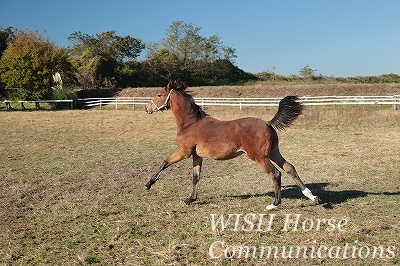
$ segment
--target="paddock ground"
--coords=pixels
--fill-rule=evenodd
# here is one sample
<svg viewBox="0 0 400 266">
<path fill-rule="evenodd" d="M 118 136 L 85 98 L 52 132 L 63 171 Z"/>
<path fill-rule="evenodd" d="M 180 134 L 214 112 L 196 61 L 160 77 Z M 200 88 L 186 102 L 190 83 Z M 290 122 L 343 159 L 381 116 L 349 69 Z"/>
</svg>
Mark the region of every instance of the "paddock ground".
<svg viewBox="0 0 400 266">
<path fill-rule="evenodd" d="M 191 206 L 184 205 L 183 201 L 191 192 L 191 160 L 183 161 L 166 170 L 159 182 L 146 192 L 144 185 L 161 163 L 175 148 L 176 128 L 171 111 L 149 115 L 141 110 L 88 110 L 0 112 L 0 229 L 0 265 L 244 265 L 360 265 L 399 265 L 400 243 L 399 239 L 400 191 L 399 173 L 400 157 L 400 111 L 393 111 L 390 106 L 374 107 L 351 107 L 338 108 L 308 108 L 291 128 L 279 133 L 282 154 L 295 165 L 304 182 L 322 199 L 322 204 L 315 206 L 305 198 L 287 175 L 283 174 L 282 207 L 272 213 L 276 215 L 271 231 L 235 230 L 231 223 L 226 230 L 212 230 L 211 215 L 248 214 L 270 214 L 264 207 L 273 202 L 272 183 L 255 164 L 244 156 L 228 161 L 205 160 L 200 183 L 199 200 Z M 277 258 L 244 258 L 244 252 L 240 259 L 234 253 L 240 247 L 289 246 L 324 247 L 344 247 L 347 243 L 356 256 L 345 259 L 324 256 L 283 258 L 281 252 Z M 256 116 L 269 120 L 275 112 L 275 108 L 249 108 L 243 109 L 209 107 L 207 113 L 221 119 L 232 119 L 244 116 Z M 344 230 L 317 230 L 309 227 L 312 220 L 325 219 L 348 220 Z M 286 216 L 295 217 L 296 213 L 307 219 L 305 229 L 281 231 Z M 382 247 L 382 254 L 372 254 L 374 247 Z M 226 242 L 227 250 L 212 244 Z M 248 229 L 250 225 L 241 220 L 238 225 Z M 211 251 L 220 258 L 210 258 L 210 247 L 216 247 Z"/>
</svg>

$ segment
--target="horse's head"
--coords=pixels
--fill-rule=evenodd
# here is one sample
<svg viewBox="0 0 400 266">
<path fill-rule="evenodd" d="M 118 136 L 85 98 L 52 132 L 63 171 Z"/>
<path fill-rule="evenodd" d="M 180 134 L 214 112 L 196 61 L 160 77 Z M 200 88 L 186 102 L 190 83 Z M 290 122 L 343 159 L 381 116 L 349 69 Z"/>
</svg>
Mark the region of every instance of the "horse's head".
<svg viewBox="0 0 400 266">
<path fill-rule="evenodd" d="M 179 91 L 184 91 L 187 87 L 185 83 L 181 81 L 170 81 L 164 89 L 160 90 L 146 106 L 146 112 L 150 114 L 154 112 L 160 111 L 167 110 L 170 108 L 170 100 L 171 94 L 174 90 Z"/>
</svg>

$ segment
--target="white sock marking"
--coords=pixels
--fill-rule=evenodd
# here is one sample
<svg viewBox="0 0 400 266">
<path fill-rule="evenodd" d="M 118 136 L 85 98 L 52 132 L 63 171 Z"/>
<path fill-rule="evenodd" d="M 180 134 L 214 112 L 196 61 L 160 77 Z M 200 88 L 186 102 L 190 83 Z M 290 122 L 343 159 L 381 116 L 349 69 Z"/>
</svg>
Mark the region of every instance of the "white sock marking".
<svg viewBox="0 0 400 266">
<path fill-rule="evenodd" d="M 317 196 L 314 196 L 311 191 L 307 188 L 305 188 L 302 192 L 306 197 L 313 201 L 315 201 L 317 198 Z"/>
<path fill-rule="evenodd" d="M 271 204 L 266 207 L 267 210 L 271 210 L 277 208 L 278 206 Z"/>
</svg>

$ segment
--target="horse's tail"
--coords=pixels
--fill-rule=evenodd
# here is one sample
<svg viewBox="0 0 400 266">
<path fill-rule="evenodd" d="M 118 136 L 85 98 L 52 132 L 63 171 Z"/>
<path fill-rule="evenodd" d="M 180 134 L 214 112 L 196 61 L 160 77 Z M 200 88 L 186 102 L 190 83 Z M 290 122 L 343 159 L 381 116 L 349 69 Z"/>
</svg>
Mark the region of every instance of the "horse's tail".
<svg viewBox="0 0 400 266">
<path fill-rule="evenodd" d="M 274 128 L 276 130 L 281 130 L 287 128 L 285 127 L 289 127 L 302 112 L 304 107 L 299 101 L 299 98 L 296 96 L 287 96 L 280 101 L 278 110 L 274 117 L 270 120 L 268 124 Z"/>
</svg>

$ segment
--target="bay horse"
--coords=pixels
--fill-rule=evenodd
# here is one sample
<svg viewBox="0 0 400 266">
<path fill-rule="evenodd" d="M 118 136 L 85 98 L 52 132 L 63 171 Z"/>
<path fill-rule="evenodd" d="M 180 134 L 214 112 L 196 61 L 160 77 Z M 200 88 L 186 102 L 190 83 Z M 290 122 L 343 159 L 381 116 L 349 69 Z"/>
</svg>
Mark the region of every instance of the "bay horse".
<svg viewBox="0 0 400 266">
<path fill-rule="evenodd" d="M 184 201 L 187 205 L 197 200 L 197 194 L 203 157 L 219 160 L 225 160 L 232 159 L 240 155 L 245 154 L 259 165 L 265 173 L 271 177 L 274 185 L 274 192 L 275 196 L 273 204 L 266 206 L 268 211 L 281 205 L 281 172 L 274 166 L 273 162 L 291 176 L 299 187 L 304 195 L 318 205 L 318 197 L 313 195 L 311 191 L 306 187 L 296 172 L 295 167 L 284 159 L 279 151 L 277 130 L 287 128 L 301 114 L 303 107 L 296 96 L 287 96 L 280 101 L 277 113 L 269 122 L 253 117 L 241 118 L 229 121 L 221 121 L 209 116 L 200 106 L 196 104 L 192 96 L 185 91 L 187 87 L 182 81 L 170 81 L 165 88 L 158 92 L 146 106 L 146 110 L 148 114 L 159 111 L 171 109 L 177 125 L 177 134 L 176 141 L 178 146 L 177 150 L 164 160 L 161 166 L 145 185 L 147 190 L 159 179 L 161 174 L 166 168 L 179 161 L 193 157 L 193 189 L 190 197 Z"/>
</svg>

